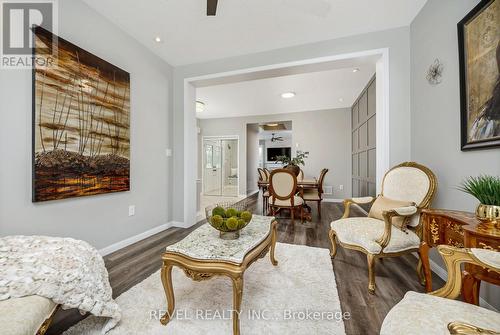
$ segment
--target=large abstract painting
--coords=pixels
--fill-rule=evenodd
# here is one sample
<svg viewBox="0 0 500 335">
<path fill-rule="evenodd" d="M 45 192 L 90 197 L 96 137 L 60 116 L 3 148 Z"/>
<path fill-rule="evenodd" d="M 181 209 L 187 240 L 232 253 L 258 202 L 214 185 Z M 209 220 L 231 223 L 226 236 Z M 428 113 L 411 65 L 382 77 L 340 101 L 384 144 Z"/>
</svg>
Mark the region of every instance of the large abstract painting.
<svg viewBox="0 0 500 335">
<path fill-rule="evenodd" d="M 129 73 L 105 61 L 40 27 L 36 27 L 32 29 L 35 42 L 34 55 L 38 57 L 53 57 L 53 62 L 42 65 L 34 64 L 33 69 L 33 201 L 35 202 L 114 192 L 126 191 L 130 189 L 130 144 L 129 135 L 130 113 L 130 77 Z"/>
<path fill-rule="evenodd" d="M 461 138 L 462 150 L 466 150 L 500 146 L 500 78 L 499 74 L 500 62 L 500 0 L 482 0 L 458 25 L 460 64 L 461 96 Z"/>
</svg>

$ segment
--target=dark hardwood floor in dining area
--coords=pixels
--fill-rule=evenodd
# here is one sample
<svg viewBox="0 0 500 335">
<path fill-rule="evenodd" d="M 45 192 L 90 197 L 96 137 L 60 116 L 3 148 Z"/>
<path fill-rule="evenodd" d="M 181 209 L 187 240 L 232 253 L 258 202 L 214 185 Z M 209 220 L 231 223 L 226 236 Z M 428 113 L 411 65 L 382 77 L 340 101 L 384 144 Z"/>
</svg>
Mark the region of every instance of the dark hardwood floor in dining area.
<svg viewBox="0 0 500 335">
<path fill-rule="evenodd" d="M 339 246 L 337 255 L 332 263 L 341 304 L 342 311 L 350 313 L 350 318 L 344 321 L 347 335 L 365 335 L 378 334 L 383 320 L 388 311 L 410 290 L 424 293 L 424 288 L 419 284 L 416 273 L 417 259 L 410 255 L 378 261 L 376 265 L 376 281 L 377 287 L 375 296 L 368 294 L 367 284 L 368 280 L 366 255 L 360 252 L 345 250 Z M 188 229 L 171 228 L 104 257 L 114 297 L 118 296 L 160 269 L 161 265 L 161 255 L 165 247 L 180 240 L 204 223 L 203 221 Z M 322 218 L 317 217 L 316 203 L 312 203 L 312 221 L 302 223 L 296 219 L 293 225 L 288 218 L 278 216 L 278 242 L 330 249 L 328 234 L 330 223 L 342 217 L 343 207 L 342 203 L 322 202 Z M 59 312 L 47 334 L 58 334 L 84 318 L 74 310 Z M 262 214 L 262 201 L 260 196 L 254 195 L 246 199 L 254 214 Z M 445 282 L 433 273 L 433 285 L 440 288 Z M 362 210 L 352 207 L 351 216 L 364 216 Z"/>
</svg>

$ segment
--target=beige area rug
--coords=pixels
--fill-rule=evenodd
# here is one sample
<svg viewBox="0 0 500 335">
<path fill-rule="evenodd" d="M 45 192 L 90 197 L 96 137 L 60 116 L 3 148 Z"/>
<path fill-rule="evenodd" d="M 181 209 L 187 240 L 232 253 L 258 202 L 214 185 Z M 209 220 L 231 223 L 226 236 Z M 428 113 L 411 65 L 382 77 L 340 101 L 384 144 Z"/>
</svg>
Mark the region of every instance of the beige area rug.
<svg viewBox="0 0 500 335">
<path fill-rule="evenodd" d="M 276 249 L 276 258 L 280 264 L 275 267 L 270 264 L 269 255 L 253 264 L 245 273 L 240 329 L 242 335 L 257 334 L 345 334 L 340 303 L 328 249 L 316 248 L 278 243 Z M 232 334 L 232 322 L 230 318 L 232 305 L 232 284 L 229 278 L 217 277 L 201 282 L 195 282 L 185 276 L 182 271 L 175 267 L 172 271 L 177 313 L 167 326 L 162 326 L 159 321 L 159 316 L 166 308 L 166 300 L 158 271 L 116 299 L 122 309 L 123 315 L 121 322 L 107 334 L 128 334 L 179 335 Z M 87 334 L 100 334 L 104 319 L 90 316 L 67 331 L 66 335 Z"/>
</svg>

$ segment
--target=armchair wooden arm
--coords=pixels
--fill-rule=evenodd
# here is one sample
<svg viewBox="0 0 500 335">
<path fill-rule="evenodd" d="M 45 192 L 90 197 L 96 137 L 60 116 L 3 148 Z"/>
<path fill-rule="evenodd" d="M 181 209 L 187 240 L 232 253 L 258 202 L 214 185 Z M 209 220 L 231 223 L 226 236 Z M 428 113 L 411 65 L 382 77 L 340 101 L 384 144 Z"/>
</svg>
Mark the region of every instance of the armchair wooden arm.
<svg viewBox="0 0 500 335">
<path fill-rule="evenodd" d="M 450 335 L 498 335 L 499 333 L 495 331 L 489 330 L 475 326 L 470 324 L 459 322 L 450 322 L 447 326 Z"/>
<path fill-rule="evenodd" d="M 437 248 L 445 263 L 447 269 L 448 277 L 447 281 L 443 287 L 435 291 L 428 293 L 430 294 L 444 298 L 455 299 L 460 295 L 462 286 L 461 263 L 468 263 L 480 266 L 496 272 L 500 273 L 500 268 L 493 267 L 483 262 L 476 257 L 469 248 L 458 248 L 446 245 L 439 245 Z"/>
<path fill-rule="evenodd" d="M 367 204 L 372 203 L 375 199 L 375 198 L 370 196 L 368 197 L 360 197 L 356 198 L 346 199 L 343 201 L 344 207 L 344 213 L 342 217 L 342 219 L 348 218 L 350 214 L 350 206 L 353 204 Z"/>
<path fill-rule="evenodd" d="M 384 228 L 384 232 L 382 236 L 376 241 L 383 249 L 387 246 L 389 242 L 391 237 L 392 221 L 394 217 L 409 217 L 417 213 L 418 209 L 414 203 L 413 205 L 405 207 L 401 207 L 393 209 L 389 211 L 385 211 L 381 214 L 383 215 L 385 224 Z"/>
</svg>

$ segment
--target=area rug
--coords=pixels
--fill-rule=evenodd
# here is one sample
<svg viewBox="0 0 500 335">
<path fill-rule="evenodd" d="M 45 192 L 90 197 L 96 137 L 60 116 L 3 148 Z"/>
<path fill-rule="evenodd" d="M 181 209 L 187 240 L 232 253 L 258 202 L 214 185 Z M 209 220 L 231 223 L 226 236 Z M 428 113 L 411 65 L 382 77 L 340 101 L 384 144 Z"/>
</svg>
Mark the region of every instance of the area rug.
<svg viewBox="0 0 500 335">
<path fill-rule="evenodd" d="M 242 335 L 257 334 L 345 334 L 343 318 L 348 316 L 342 314 L 334 275 L 328 249 L 324 249 L 278 243 L 275 254 L 279 264 L 275 267 L 270 264 L 269 255 L 251 265 L 245 273 L 240 327 Z M 162 286 L 159 271 L 121 295 L 116 300 L 122 310 L 122 320 L 108 335 L 122 334 L 181 335 L 232 334 L 231 310 L 232 306 L 232 283 L 228 277 L 216 277 L 206 281 L 195 282 L 185 276 L 181 270 L 173 267 L 173 283 L 176 302 L 176 312 L 173 319 L 165 327 L 160 324 L 159 319 L 166 308 L 166 300 Z M 104 319 L 90 316 L 64 333 L 68 335 L 87 334 L 100 334 Z"/>
</svg>

